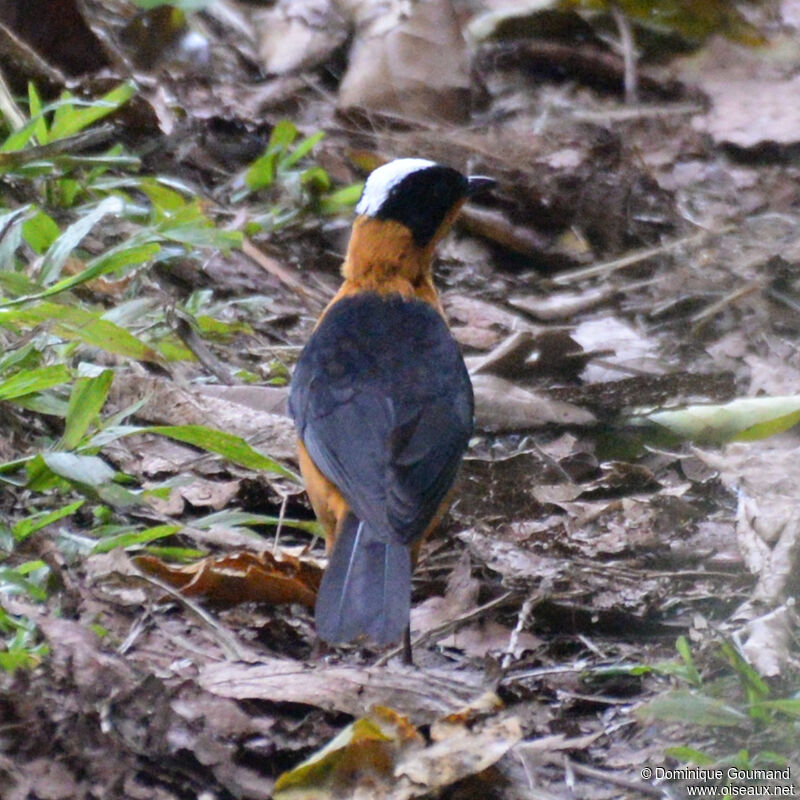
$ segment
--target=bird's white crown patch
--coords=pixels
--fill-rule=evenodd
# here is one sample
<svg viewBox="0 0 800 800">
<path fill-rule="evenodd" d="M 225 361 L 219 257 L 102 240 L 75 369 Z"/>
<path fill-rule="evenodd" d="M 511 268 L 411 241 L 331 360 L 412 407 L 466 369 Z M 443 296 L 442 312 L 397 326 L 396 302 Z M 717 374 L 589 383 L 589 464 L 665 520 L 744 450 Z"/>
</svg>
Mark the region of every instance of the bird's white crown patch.
<svg viewBox="0 0 800 800">
<path fill-rule="evenodd" d="M 374 170 L 368 177 L 361 197 L 355 210 L 358 215 L 374 216 L 378 213 L 394 187 L 411 173 L 431 167 L 436 166 L 435 162 L 424 159 L 414 158 L 403 158 L 391 161 Z"/>
</svg>

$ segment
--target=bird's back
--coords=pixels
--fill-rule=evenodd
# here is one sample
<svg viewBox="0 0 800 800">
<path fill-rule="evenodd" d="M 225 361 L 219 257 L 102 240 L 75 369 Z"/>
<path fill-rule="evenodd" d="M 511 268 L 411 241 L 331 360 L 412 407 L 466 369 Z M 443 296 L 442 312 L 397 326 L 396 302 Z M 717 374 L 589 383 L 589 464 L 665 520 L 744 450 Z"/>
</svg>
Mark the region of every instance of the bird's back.
<svg viewBox="0 0 800 800">
<path fill-rule="evenodd" d="M 378 642 L 396 640 L 407 621 L 410 586 L 410 557 L 407 550 L 428 528 L 452 484 L 472 430 L 473 402 L 471 385 L 459 348 L 440 315 L 423 301 L 369 292 L 343 298 L 329 309 L 301 355 L 294 372 L 290 394 L 290 410 L 305 448 L 322 474 L 341 492 L 351 511 L 350 519 L 343 521 L 317 603 L 317 627 L 324 639 L 343 640 L 365 632 Z"/>
</svg>

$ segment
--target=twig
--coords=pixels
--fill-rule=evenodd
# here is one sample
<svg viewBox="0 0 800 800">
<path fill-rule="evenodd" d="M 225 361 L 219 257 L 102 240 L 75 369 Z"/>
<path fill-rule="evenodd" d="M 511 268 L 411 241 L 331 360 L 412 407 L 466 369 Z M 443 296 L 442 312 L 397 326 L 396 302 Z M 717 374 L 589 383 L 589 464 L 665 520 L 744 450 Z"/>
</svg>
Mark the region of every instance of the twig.
<svg viewBox="0 0 800 800">
<path fill-rule="evenodd" d="M 124 656 L 128 652 L 144 630 L 146 622 L 151 616 L 151 611 L 145 611 L 142 615 L 138 616 L 135 620 L 123 642 L 117 647 L 117 653 Z"/>
<path fill-rule="evenodd" d="M 479 618 L 487 612 L 504 604 L 517 593 L 513 591 L 508 591 L 502 595 L 476 608 L 425 632 L 412 642 L 412 651 L 432 641 L 437 641 L 455 630 L 462 625 Z M 401 645 L 386 652 L 375 662 L 375 666 L 380 666 L 385 664 L 393 657 L 403 652 L 403 646 Z"/>
<path fill-rule="evenodd" d="M 89 147 L 94 146 L 112 138 L 115 130 L 114 126 L 110 124 L 105 124 L 47 144 L 27 147 L 23 150 L 18 150 L 0 153 L 0 166 L 6 169 L 15 168 L 39 159 L 57 156 L 79 151 Z"/>
<path fill-rule="evenodd" d="M 625 121 L 651 117 L 663 117 L 683 114 L 694 115 L 704 111 L 704 107 L 697 103 L 675 103 L 671 104 L 640 105 L 630 108 L 614 108 L 590 110 L 577 110 L 568 112 L 569 118 L 576 121 L 588 122 L 611 121 Z"/>
<path fill-rule="evenodd" d="M 501 664 L 502 670 L 508 670 L 518 645 L 519 637 L 531 614 L 535 603 L 539 598 L 532 594 L 527 597 L 519 611 L 516 624 L 509 638 L 509 642 L 503 655 Z"/>
<path fill-rule="evenodd" d="M 533 669 L 518 673 L 507 674 L 501 679 L 501 683 L 507 684 L 508 682 L 529 678 L 534 678 L 543 677 L 549 675 L 577 673 L 583 672 L 589 665 L 589 661 L 577 661 L 573 664 L 569 665 L 556 665 L 549 667 L 542 667 Z"/>
<path fill-rule="evenodd" d="M 166 312 L 166 321 L 191 352 L 195 355 L 200 363 L 224 385 L 229 386 L 241 383 L 219 359 L 215 356 L 196 331 L 192 321 L 188 316 L 173 307 Z"/>
<path fill-rule="evenodd" d="M 665 798 L 670 796 L 667 792 L 648 783 L 629 779 L 617 774 L 586 766 L 571 759 L 565 755 L 564 760 L 565 768 L 571 769 L 574 773 L 626 789 L 635 792 L 641 793 L 651 797 Z"/>
<path fill-rule="evenodd" d="M 135 577 L 160 589 L 182 605 L 191 613 L 195 615 L 208 629 L 229 660 L 246 660 L 246 652 L 242 646 L 231 633 L 227 630 L 208 612 L 192 599 L 184 595 L 173 587 L 159 579 L 140 571 Z"/>
<path fill-rule="evenodd" d="M 568 284 L 589 278 L 607 275 L 616 271 L 639 263 L 655 256 L 663 254 L 682 246 L 694 244 L 712 236 L 722 235 L 732 230 L 734 226 L 727 226 L 717 230 L 704 230 L 672 241 L 665 244 L 636 251 L 620 258 L 583 268 L 579 268 L 561 273 L 552 278 L 551 282 L 557 285 Z"/>
<path fill-rule="evenodd" d="M 471 234 L 485 238 L 513 252 L 530 256 L 535 256 L 546 250 L 549 243 L 545 238 L 530 228 L 514 224 L 499 212 L 470 205 L 465 207 L 460 215 L 460 225 Z"/>
<path fill-rule="evenodd" d="M 592 652 L 599 657 L 604 660 L 608 658 L 607 654 L 602 652 L 588 637 L 582 634 L 578 634 L 578 638 L 584 645 L 588 649 Z"/>
<path fill-rule="evenodd" d="M 763 285 L 761 281 L 757 280 L 750 283 L 726 295 L 726 296 L 706 307 L 690 318 L 692 325 L 692 334 L 697 333 L 700 328 L 707 322 L 726 307 L 749 295 L 762 289 Z"/>
<path fill-rule="evenodd" d="M 620 35 L 620 41 L 624 62 L 624 78 L 625 100 L 626 104 L 631 105 L 638 101 L 638 80 L 637 63 L 638 57 L 630 21 L 614 1 L 609 5 L 611 13 Z"/>
<path fill-rule="evenodd" d="M 285 515 L 285 512 L 288 499 L 288 495 L 284 494 L 279 513 L 278 522 L 276 528 L 275 536 L 273 544 L 273 555 L 277 555 L 279 541 Z"/>
<path fill-rule="evenodd" d="M 39 81 L 43 79 L 55 86 L 62 87 L 68 83 L 66 75 L 60 70 L 54 67 L 30 45 L 18 36 L 14 30 L 6 24 L 0 23 L 0 58 L 5 63 L 12 63 L 19 71 L 30 79 Z"/>
<path fill-rule="evenodd" d="M 796 313 L 800 314 L 800 303 L 784 293 L 772 287 L 770 287 L 765 290 L 765 294 L 771 299 L 784 305 Z"/>
<path fill-rule="evenodd" d="M 258 248 L 252 241 L 245 237 L 242 244 L 242 251 L 266 271 L 271 274 L 306 301 L 310 300 L 320 305 L 326 304 L 328 299 L 320 292 L 303 285 L 299 279 L 288 269 L 278 262 L 278 260 L 269 256 Z"/>
</svg>

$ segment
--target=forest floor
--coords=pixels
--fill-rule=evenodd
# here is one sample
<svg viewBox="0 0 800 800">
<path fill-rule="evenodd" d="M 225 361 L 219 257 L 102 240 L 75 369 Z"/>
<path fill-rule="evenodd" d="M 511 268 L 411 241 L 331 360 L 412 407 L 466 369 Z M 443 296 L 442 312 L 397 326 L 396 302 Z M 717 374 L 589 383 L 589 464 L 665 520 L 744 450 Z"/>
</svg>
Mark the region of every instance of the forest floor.
<svg viewBox="0 0 800 800">
<path fill-rule="evenodd" d="M 638 102 L 624 103 L 622 59 L 582 16 L 554 15 L 546 37 L 483 41 L 460 73 L 441 39 L 423 45 L 418 64 L 441 64 L 413 114 L 348 112 L 342 96 L 367 92 L 350 70 L 356 46 L 330 22 L 331 49 L 310 50 L 305 70 L 264 80 L 264 61 L 299 33 L 260 15 L 286 12 L 221 4 L 192 18 L 207 46 L 153 67 L 132 11 L 115 61 L 108 38 L 83 45 L 85 77 L 69 85 L 98 97 L 132 73 L 137 89 L 98 139 L 62 145 L 53 128 L 22 144 L 50 166 L 0 159 L 3 198 L 0 274 L 0 586 L 0 797 L 4 800 L 251 798 L 281 798 L 678 798 L 700 786 L 790 794 L 799 786 L 800 664 L 796 610 L 800 554 L 800 440 L 795 429 L 800 391 L 800 201 L 797 3 L 785 2 L 755 16 L 769 43 L 754 48 L 719 35 L 641 65 Z M 425 545 L 415 574 L 412 619 L 414 666 L 371 646 L 319 648 L 310 611 L 325 551 L 296 472 L 293 431 L 285 411 L 287 375 L 336 284 L 360 181 L 369 168 L 396 156 L 426 157 L 499 180 L 491 195 L 468 208 L 438 253 L 436 284 L 476 385 L 476 428 L 448 517 Z M 30 78 L 51 101 L 74 52 L 52 45 L 50 67 L 1 64 L 18 97 Z M 123 29 L 115 2 L 74 4 L 90 35 Z M 360 68 L 380 89 L 387 65 L 359 39 Z M 496 3 L 454 3 L 463 29 Z M 415 66 L 400 54 L 391 79 Z M 652 413 L 679 410 L 659 427 Z"/>
</svg>

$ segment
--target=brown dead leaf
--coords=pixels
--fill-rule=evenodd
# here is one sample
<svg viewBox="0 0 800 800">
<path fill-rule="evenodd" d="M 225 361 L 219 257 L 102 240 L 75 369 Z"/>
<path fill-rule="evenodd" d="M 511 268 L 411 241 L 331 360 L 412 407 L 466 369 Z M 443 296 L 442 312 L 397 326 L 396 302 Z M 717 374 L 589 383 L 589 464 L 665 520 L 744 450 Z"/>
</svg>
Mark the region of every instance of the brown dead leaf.
<svg viewBox="0 0 800 800">
<path fill-rule="evenodd" d="M 139 556 L 132 560 L 143 571 L 178 589 L 187 596 L 202 596 L 210 602 L 228 604 L 247 602 L 262 602 L 270 604 L 297 603 L 313 608 L 321 575 L 319 567 L 284 553 L 278 558 L 266 551 L 259 555 L 243 552 L 226 556 L 205 558 L 193 564 L 180 567 L 168 564 L 153 556 Z"/>
<path fill-rule="evenodd" d="M 208 507 L 218 511 L 223 508 L 239 493 L 240 481 L 227 481 L 217 482 L 200 479 L 178 489 L 181 496 L 192 506 L 198 508 Z"/>
<path fill-rule="evenodd" d="M 481 772 L 495 763 L 523 737 L 520 720 L 514 716 L 504 719 L 492 719 L 472 727 L 448 725 L 448 736 L 440 729 L 441 739 L 423 750 L 413 751 L 399 761 L 395 769 L 395 776 L 407 778 L 419 787 L 410 794 L 394 796 L 401 797 L 412 797 L 427 794 L 432 790 L 446 787 L 467 776 Z"/>
<path fill-rule="evenodd" d="M 772 43 L 769 57 L 765 58 L 763 51 L 745 48 L 717 36 L 694 55 L 677 64 L 682 80 L 695 83 L 711 100 L 707 113 L 694 119 L 694 127 L 709 134 L 718 143 L 732 144 L 742 148 L 751 148 L 766 143 L 788 145 L 797 143 L 800 126 L 800 107 L 796 101 L 800 87 L 794 66 L 800 56 L 796 36 Z"/>
<path fill-rule="evenodd" d="M 409 800 L 449 786 L 465 777 L 482 772 L 495 763 L 522 738 L 521 724 L 516 717 L 475 721 L 475 709 L 469 708 L 463 713 L 435 723 L 437 733 L 432 744 L 425 746 L 425 740 L 405 716 L 389 708 L 378 707 L 346 728 L 327 745 L 301 764 L 278 778 L 275 787 L 275 800 L 330 800 L 343 797 L 376 800 Z M 495 716 L 501 705 L 495 696 L 495 704 L 482 710 L 481 714 Z"/>
<path fill-rule="evenodd" d="M 774 610 L 751 621 L 747 626 L 748 639 L 742 646 L 742 650 L 750 662 L 763 677 L 775 677 L 781 675 L 790 662 L 793 645 L 793 633 L 798 628 L 798 617 L 793 600 L 780 606 Z"/>
<path fill-rule="evenodd" d="M 444 597 L 431 597 L 413 608 L 411 612 L 411 629 L 414 634 L 436 629 L 477 608 L 480 581 L 472 577 L 469 553 L 465 551 L 450 574 Z M 493 620 L 482 618 L 473 624 L 462 626 L 443 638 L 437 638 L 439 646 L 460 650 L 471 656 L 481 658 L 491 651 L 502 651 L 507 647 L 511 637 L 511 629 Z M 517 651 L 535 647 L 539 640 L 526 632 L 522 632 Z M 486 709 L 479 702 L 472 711 L 482 707 L 484 713 Z"/>
<path fill-rule="evenodd" d="M 543 329 L 529 322 L 521 315 L 508 310 L 497 304 L 467 295 L 453 292 L 445 292 L 442 297 L 443 305 L 448 318 L 452 324 L 491 329 L 505 333 L 517 331 L 529 331 L 536 334 Z"/>
<path fill-rule="evenodd" d="M 469 371 L 472 375 L 483 372 L 513 379 L 547 375 L 553 375 L 564 379 L 575 378 L 580 374 L 589 360 L 596 354 L 585 352 L 564 328 L 544 331 L 534 336 L 528 331 L 523 330 L 512 334 L 498 345 L 486 356 L 473 356 L 465 359 Z"/>
<path fill-rule="evenodd" d="M 631 370 L 641 370 L 658 375 L 664 372 L 663 359 L 658 358 L 657 344 L 627 322 L 617 318 L 605 316 L 581 322 L 575 329 L 571 336 L 587 351 L 613 351 L 612 355 L 604 357 L 605 366 L 589 362 L 583 376 L 590 383 L 612 380 Z M 619 364 L 620 370 L 611 368 L 609 364 Z"/>
<path fill-rule="evenodd" d="M 327 798 L 358 796 L 362 792 L 368 792 L 371 797 L 384 798 L 389 795 L 396 751 L 402 747 L 421 745 L 423 740 L 406 718 L 389 709 L 379 708 L 367 717 L 358 719 L 342 731 L 327 745 L 290 771 L 282 774 L 276 781 L 274 797 L 278 800 L 323 800 Z"/>
<path fill-rule="evenodd" d="M 173 381 L 140 373 L 117 371 L 108 401 L 111 407 L 124 408 L 144 399 L 144 405 L 136 411 L 137 417 L 151 423 L 171 425 L 196 424 L 210 426 L 247 439 L 253 445 L 263 442 L 270 457 L 278 460 L 296 458 L 296 437 L 292 421 L 285 415 L 250 408 L 237 402 L 210 396 L 200 391 L 183 388 Z"/>
<path fill-rule="evenodd" d="M 288 386 L 229 385 L 209 384 L 196 387 L 196 391 L 205 396 L 216 398 L 254 410 L 274 414 L 287 415 L 288 395 Z"/>
<path fill-rule="evenodd" d="M 475 397 L 475 415 L 477 427 L 483 430 L 497 432 L 531 429 L 553 424 L 566 425 L 592 425 L 596 423 L 596 417 L 589 411 L 574 405 L 551 398 L 520 387 L 499 377 L 481 374 L 473 376 L 472 380 Z"/>
<path fill-rule="evenodd" d="M 376 3 L 365 0 L 349 0 L 342 4 L 350 7 L 357 21 L 358 27 L 347 70 L 340 85 L 338 102 L 341 109 L 355 108 L 394 113 L 404 119 L 464 121 L 469 115 L 470 72 L 468 51 L 450 0 L 436 0 L 399 7 L 390 3 Z"/>
<path fill-rule="evenodd" d="M 738 545 L 747 566 L 759 578 L 753 597 L 771 606 L 783 602 L 800 568 L 800 487 L 796 479 L 797 447 L 790 433 L 758 442 L 728 445 L 719 452 L 695 449 L 695 453 L 705 463 L 719 471 L 722 482 L 737 494 L 736 535 Z"/>
<path fill-rule="evenodd" d="M 348 24 L 337 8 L 336 4 L 327 0 L 282 0 L 269 8 L 255 13 L 252 18 L 259 42 L 257 47 L 267 74 L 280 74 L 313 68 L 323 63 L 345 40 L 348 34 Z"/>
</svg>

